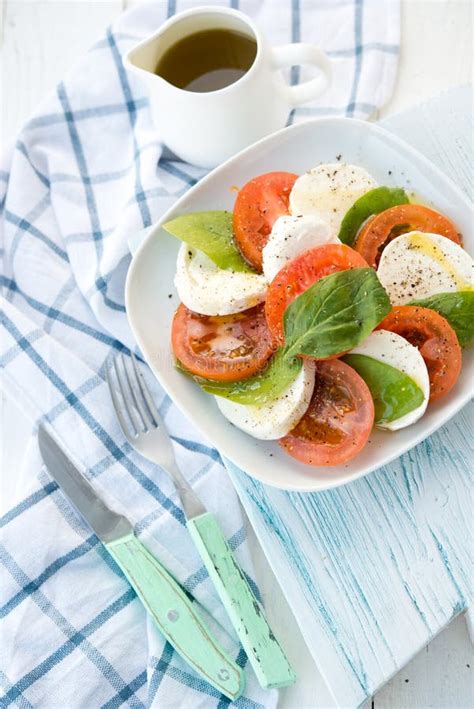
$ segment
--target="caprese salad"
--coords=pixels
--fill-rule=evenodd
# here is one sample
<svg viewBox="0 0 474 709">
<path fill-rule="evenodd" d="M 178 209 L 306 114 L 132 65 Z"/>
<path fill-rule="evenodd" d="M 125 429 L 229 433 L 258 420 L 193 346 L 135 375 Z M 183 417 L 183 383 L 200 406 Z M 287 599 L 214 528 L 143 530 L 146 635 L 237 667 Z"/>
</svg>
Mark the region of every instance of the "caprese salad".
<svg viewBox="0 0 474 709">
<path fill-rule="evenodd" d="M 166 223 L 163 228 L 182 242 L 177 259 L 175 283 L 181 302 L 172 323 L 172 345 L 178 368 L 214 397 L 222 414 L 233 424 L 255 438 L 278 441 L 290 456 L 315 467 L 345 464 L 364 448 L 374 425 L 394 432 L 419 420 L 430 403 L 445 397 L 455 384 L 461 369 L 462 351 L 474 338 L 473 260 L 463 248 L 461 235 L 451 220 L 426 205 L 413 203 L 404 189 L 381 186 L 360 166 L 337 163 L 319 165 L 301 176 L 281 171 L 256 176 L 238 191 L 233 211 L 207 211 L 182 215 Z"/>
</svg>

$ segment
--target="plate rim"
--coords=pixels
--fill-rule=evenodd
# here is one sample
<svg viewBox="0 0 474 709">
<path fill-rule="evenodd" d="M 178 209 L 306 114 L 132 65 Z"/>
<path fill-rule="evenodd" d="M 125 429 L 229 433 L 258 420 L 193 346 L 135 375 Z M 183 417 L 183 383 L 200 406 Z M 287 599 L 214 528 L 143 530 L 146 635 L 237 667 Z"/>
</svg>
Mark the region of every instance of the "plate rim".
<svg viewBox="0 0 474 709">
<path fill-rule="evenodd" d="M 131 306 L 131 284 L 141 256 L 156 233 L 171 216 L 177 215 L 182 204 L 197 191 L 204 189 L 208 181 L 213 180 L 231 164 L 236 163 L 259 147 L 268 143 L 275 142 L 277 151 L 279 141 L 283 136 L 302 130 L 311 130 L 321 124 L 357 125 L 365 130 L 375 133 L 412 155 L 417 163 L 425 166 L 442 181 L 448 184 L 468 211 L 472 213 L 474 205 L 460 187 L 433 162 L 410 144 L 383 126 L 359 119 L 343 117 L 315 117 L 284 128 L 261 139 L 232 156 L 220 165 L 210 171 L 188 190 L 152 225 L 147 228 L 145 236 L 134 253 L 127 272 L 125 287 L 125 303 L 127 318 L 132 334 L 154 375 L 183 415 L 190 416 L 188 412 L 183 410 L 168 388 L 167 383 L 156 371 L 147 358 L 144 344 L 130 314 Z M 469 390 L 460 395 L 448 417 L 441 423 L 435 422 L 416 436 L 412 441 L 384 459 L 382 463 L 369 466 L 364 470 L 353 473 L 343 474 L 337 479 L 328 478 L 324 483 L 312 488 L 289 483 L 284 487 L 245 470 L 226 453 L 221 454 L 240 470 L 261 483 L 277 489 L 295 492 L 321 492 L 352 483 L 393 462 L 404 454 L 418 445 L 447 423 L 470 401 L 471 394 Z M 208 439 L 209 433 L 202 429 L 198 419 L 193 416 L 192 421 L 197 430 Z M 215 442 L 211 441 L 216 447 L 220 454 L 219 446 Z"/>
</svg>

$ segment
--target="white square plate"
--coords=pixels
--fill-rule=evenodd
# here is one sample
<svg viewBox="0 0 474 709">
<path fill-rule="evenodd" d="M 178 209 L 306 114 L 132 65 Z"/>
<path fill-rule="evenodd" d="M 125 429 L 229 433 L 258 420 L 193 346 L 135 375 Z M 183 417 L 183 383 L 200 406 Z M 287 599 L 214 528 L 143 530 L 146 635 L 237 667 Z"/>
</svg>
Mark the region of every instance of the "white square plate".
<svg viewBox="0 0 474 709">
<path fill-rule="evenodd" d="M 449 395 L 429 408 L 426 414 L 414 425 L 393 433 L 375 430 L 363 451 L 349 464 L 332 468 L 314 468 L 300 463 L 285 454 L 276 442 L 256 440 L 234 427 L 219 412 L 213 397 L 202 392 L 196 384 L 175 369 L 170 343 L 170 330 L 173 315 L 179 301 L 173 282 L 176 257 L 180 242 L 161 229 L 161 224 L 181 214 L 193 211 L 212 209 L 232 210 L 235 197 L 234 185 L 241 186 L 251 178 L 265 172 L 276 171 L 304 172 L 322 162 L 335 162 L 339 155 L 341 162 L 354 163 L 367 169 L 379 184 L 402 187 L 423 197 L 423 201 L 444 213 L 456 223 L 463 234 L 465 247 L 472 254 L 474 247 L 472 230 L 473 218 L 472 206 L 459 189 L 433 165 L 403 141 L 377 126 L 353 119 L 331 118 L 312 120 L 287 128 L 260 141 L 224 163 L 187 192 L 150 232 L 134 256 L 128 274 L 126 288 L 126 307 L 131 328 L 144 357 L 163 387 L 181 410 L 221 453 L 252 476 L 267 484 L 281 488 L 303 491 L 320 491 L 352 481 L 388 463 L 423 440 L 451 418 L 469 400 L 474 371 L 473 355 L 464 350 L 463 370 L 456 385 Z"/>
</svg>

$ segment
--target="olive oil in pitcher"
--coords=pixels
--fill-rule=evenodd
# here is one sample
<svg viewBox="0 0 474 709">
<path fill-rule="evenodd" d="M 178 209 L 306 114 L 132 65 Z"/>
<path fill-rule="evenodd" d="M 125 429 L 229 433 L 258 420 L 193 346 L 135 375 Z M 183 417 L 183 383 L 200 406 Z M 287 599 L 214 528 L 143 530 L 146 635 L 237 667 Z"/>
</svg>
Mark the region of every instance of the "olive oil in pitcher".
<svg viewBox="0 0 474 709">
<path fill-rule="evenodd" d="M 197 32 L 184 37 L 168 48 L 156 65 L 155 73 L 176 87 L 194 92 L 209 92 L 221 89 L 236 82 L 250 69 L 256 57 L 257 47 L 255 39 L 243 33 L 227 29 L 217 28 Z"/>
</svg>

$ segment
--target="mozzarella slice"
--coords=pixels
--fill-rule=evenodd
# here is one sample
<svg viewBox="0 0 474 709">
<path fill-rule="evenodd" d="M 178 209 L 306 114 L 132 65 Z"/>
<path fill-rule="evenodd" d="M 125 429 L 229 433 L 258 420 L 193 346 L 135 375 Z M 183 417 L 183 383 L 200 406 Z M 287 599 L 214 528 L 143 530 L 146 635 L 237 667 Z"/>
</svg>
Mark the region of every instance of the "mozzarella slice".
<svg viewBox="0 0 474 709">
<path fill-rule="evenodd" d="M 200 314 L 213 316 L 220 315 L 227 315 L 243 311 L 257 305 L 265 299 L 267 287 L 267 280 L 263 275 L 251 273 L 230 271 L 218 268 L 203 252 L 190 248 L 187 244 L 182 244 L 178 254 L 176 272 L 174 282 L 181 300 L 190 310 Z"/>
<path fill-rule="evenodd" d="M 412 379 L 422 390 L 424 397 L 422 404 L 412 411 L 391 422 L 376 425 L 379 427 L 394 431 L 415 423 L 424 413 L 428 404 L 430 393 L 430 386 L 428 373 L 426 365 L 418 349 L 398 334 L 383 330 L 377 330 L 372 333 L 361 345 L 351 350 L 351 354 L 359 354 L 367 356 L 398 369 Z"/>
<path fill-rule="evenodd" d="M 439 293 L 473 289 L 474 261 L 462 247 L 445 237 L 440 235 L 413 231 L 395 238 L 383 250 L 377 274 L 393 305 L 406 304 L 412 300 L 425 298 Z"/>
<path fill-rule="evenodd" d="M 289 202 L 291 214 L 296 216 L 313 214 L 319 216 L 328 224 L 333 235 L 338 235 L 343 217 L 352 206 L 355 201 L 368 191 L 376 187 L 377 183 L 366 170 L 353 164 L 321 164 L 297 179 L 291 191 Z"/>
<path fill-rule="evenodd" d="M 259 406 L 253 405 L 242 405 L 221 397 L 215 397 L 219 408 L 222 414 L 237 427 L 256 438 L 266 440 L 278 439 L 289 433 L 304 415 L 309 405 L 314 387 L 314 367 L 312 363 L 304 362 L 302 368 L 294 382 L 275 400 L 267 404 Z"/>
<path fill-rule="evenodd" d="M 275 222 L 268 240 L 262 251 L 263 265 L 263 272 L 269 282 L 274 279 L 279 270 L 298 255 L 314 247 L 328 243 L 341 243 L 336 235 L 332 234 L 327 224 L 316 215 L 301 215 L 297 216 L 281 216 Z"/>
</svg>

